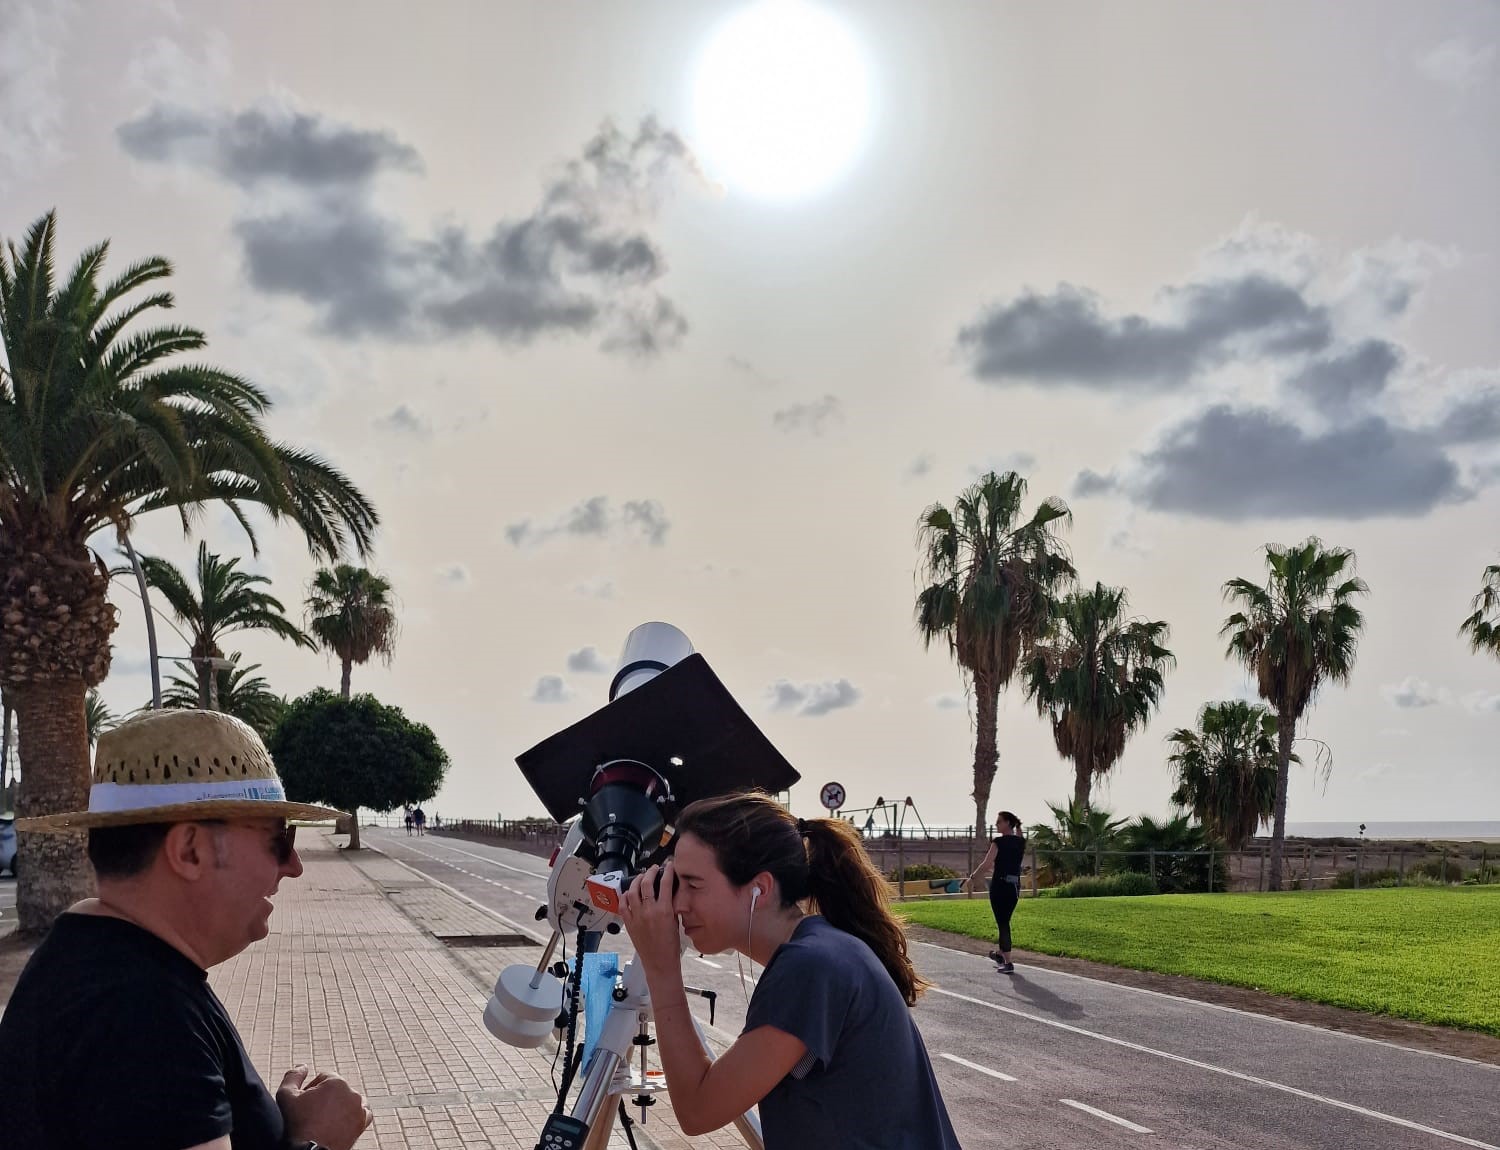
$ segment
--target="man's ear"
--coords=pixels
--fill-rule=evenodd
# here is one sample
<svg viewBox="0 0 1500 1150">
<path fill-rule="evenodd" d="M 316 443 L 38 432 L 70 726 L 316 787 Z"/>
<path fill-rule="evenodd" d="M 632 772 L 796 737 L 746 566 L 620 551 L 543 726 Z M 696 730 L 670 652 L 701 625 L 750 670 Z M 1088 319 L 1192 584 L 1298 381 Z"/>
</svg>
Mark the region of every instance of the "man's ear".
<svg viewBox="0 0 1500 1150">
<path fill-rule="evenodd" d="M 192 822 L 174 824 L 164 839 L 160 859 L 177 876 L 189 881 L 195 881 L 215 866 L 216 845 L 213 839 L 214 827 Z"/>
</svg>

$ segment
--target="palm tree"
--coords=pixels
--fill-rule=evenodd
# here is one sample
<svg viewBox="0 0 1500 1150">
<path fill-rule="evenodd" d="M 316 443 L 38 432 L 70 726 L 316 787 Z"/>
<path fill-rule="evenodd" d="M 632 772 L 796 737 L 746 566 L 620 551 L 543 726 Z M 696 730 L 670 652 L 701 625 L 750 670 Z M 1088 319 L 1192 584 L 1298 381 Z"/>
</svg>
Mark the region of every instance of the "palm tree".
<svg viewBox="0 0 1500 1150">
<path fill-rule="evenodd" d="M 85 807 L 89 781 L 85 692 L 108 674 L 116 610 L 108 601 L 109 569 L 87 543 L 102 528 L 124 534 L 139 517 L 170 508 L 187 524 L 209 502 L 224 504 L 256 541 L 244 505 L 259 504 L 275 519 L 296 523 L 316 556 L 336 557 L 347 543 L 367 554 L 378 518 L 372 505 L 341 473 L 319 458 L 269 439 L 262 422 L 270 401 L 257 386 L 213 366 L 180 363 L 178 357 L 205 347 L 203 333 L 184 326 L 141 327 L 133 321 L 174 303 L 168 292 L 147 288 L 172 272 L 166 259 L 148 258 L 105 283 L 106 243 L 88 248 L 59 283 L 55 275 L 56 215 L 49 213 L 30 227 L 23 244 L 0 251 L 0 632 L 0 680 L 20 722 L 22 778 L 17 814 L 38 815 Z M 61 910 L 93 889 L 80 833 L 29 838 L 32 861 L 17 893 L 21 929 L 28 934 L 44 931 Z"/>
<path fill-rule="evenodd" d="M 1268 882 L 1270 891 L 1280 891 L 1289 772 L 1296 724 L 1324 681 L 1348 682 L 1365 618 L 1352 601 L 1355 596 L 1369 593 L 1366 584 L 1354 575 L 1355 555 L 1350 549 L 1325 548 L 1315 536 L 1294 547 L 1265 546 L 1268 579 L 1264 587 L 1239 577 L 1224 583 L 1225 600 L 1240 606 L 1226 621 L 1220 633 L 1229 636 L 1228 655 L 1241 661 L 1255 676 L 1259 695 L 1271 706 L 1277 717 L 1277 774 Z"/>
<path fill-rule="evenodd" d="M 1071 593 L 1057 604 L 1051 623 L 1025 664 L 1026 691 L 1042 715 L 1051 719 L 1057 752 L 1075 765 L 1074 804 L 1087 808 L 1093 782 L 1106 776 L 1122 757 L 1129 736 L 1143 726 L 1160 703 L 1166 672 L 1175 662 L 1172 654 L 1163 644 L 1170 633 L 1167 623 L 1127 617 L 1126 591 L 1097 583 L 1091 591 Z"/>
<path fill-rule="evenodd" d="M 1193 823 L 1185 813 L 1160 822 L 1144 814 L 1120 831 L 1117 844 L 1126 854 L 1121 869 L 1149 873 L 1161 894 L 1228 889 L 1229 871 L 1222 841 L 1207 827 L 1200 823 Z"/>
<path fill-rule="evenodd" d="M 239 667 L 241 654 L 235 651 L 227 659 L 234 666 L 215 670 L 217 709 L 248 724 L 265 740 L 279 720 L 286 705 L 284 698 L 275 694 L 263 676 L 252 674 L 262 669 L 258 663 Z M 179 662 L 177 666 L 181 674 L 172 676 L 162 699 L 163 708 L 190 709 L 200 707 L 201 689 L 198 673 L 193 666 Z"/>
<path fill-rule="evenodd" d="M 1472 600 L 1473 613 L 1464 620 L 1460 628 L 1460 633 L 1467 636 L 1472 650 L 1477 653 L 1483 651 L 1500 658 L 1500 564 L 1486 567 L 1480 592 Z"/>
<path fill-rule="evenodd" d="M 319 569 L 314 576 L 307 599 L 309 629 L 320 645 L 341 659 L 341 697 L 350 699 L 351 668 L 354 663 L 363 664 L 378 654 L 388 666 L 393 655 L 398 629 L 391 584 L 387 579 L 365 568 L 340 563 L 331 569 Z"/>
<path fill-rule="evenodd" d="M 1195 728 L 1178 728 L 1167 738 L 1176 748 L 1168 759 L 1178 782 L 1170 801 L 1188 810 L 1210 831 L 1237 851 L 1273 817 L 1277 774 L 1277 717 L 1264 705 L 1235 700 L 1204 705 L 1198 714 Z"/>
<path fill-rule="evenodd" d="M 284 616 L 284 607 L 277 599 L 259 588 L 270 584 L 268 577 L 238 571 L 238 556 L 223 560 L 200 542 L 196 566 L 197 592 L 176 567 L 165 559 L 143 555 L 140 560 L 148 584 L 162 593 L 178 619 L 189 629 L 192 663 L 196 674 L 199 708 L 221 709 L 216 694 L 222 667 L 217 674 L 211 661 L 225 658 L 218 642 L 231 632 L 260 629 L 304 647 L 314 648 L 314 640 Z"/>
<path fill-rule="evenodd" d="M 1031 828 L 1030 840 L 1035 848 L 1037 864 L 1050 884 L 1065 882 L 1081 874 L 1089 873 L 1098 874 L 1105 869 L 1104 852 L 1113 850 L 1126 819 L 1117 819 L 1108 811 L 1098 807 L 1091 808 L 1071 801 L 1065 806 L 1047 803 L 1055 823 L 1051 826 L 1039 824 Z"/>
<path fill-rule="evenodd" d="M 924 510 L 918 526 L 919 582 L 928 584 L 917 593 L 914 616 L 925 647 L 942 637 L 970 683 L 975 701 L 975 747 L 973 768 L 976 834 L 982 835 L 988 824 L 987 806 L 998 762 L 997 724 L 999 692 L 1010 682 L 1020 661 L 1047 627 L 1053 592 L 1075 575 L 1058 534 L 1060 523 L 1071 523 L 1071 511 L 1055 496 L 1042 501 L 1030 517 L 1022 520 L 1021 506 L 1028 482 L 1012 470 L 1001 474 L 989 472 L 959 495 L 951 510 L 937 503 Z"/>
<path fill-rule="evenodd" d="M 117 725 L 118 721 L 96 689 L 90 689 L 87 694 L 85 704 L 85 717 L 90 751 L 92 751 L 101 734 Z"/>
</svg>

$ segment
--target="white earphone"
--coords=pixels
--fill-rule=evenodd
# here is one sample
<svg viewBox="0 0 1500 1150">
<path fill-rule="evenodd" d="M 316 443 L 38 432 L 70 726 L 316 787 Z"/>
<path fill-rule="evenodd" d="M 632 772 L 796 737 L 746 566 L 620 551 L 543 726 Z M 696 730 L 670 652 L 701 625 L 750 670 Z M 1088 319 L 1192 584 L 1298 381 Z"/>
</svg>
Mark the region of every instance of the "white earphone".
<svg viewBox="0 0 1500 1150">
<path fill-rule="evenodd" d="M 761 894 L 761 888 L 758 886 L 753 886 L 751 893 L 751 912 L 753 912 Z"/>
</svg>

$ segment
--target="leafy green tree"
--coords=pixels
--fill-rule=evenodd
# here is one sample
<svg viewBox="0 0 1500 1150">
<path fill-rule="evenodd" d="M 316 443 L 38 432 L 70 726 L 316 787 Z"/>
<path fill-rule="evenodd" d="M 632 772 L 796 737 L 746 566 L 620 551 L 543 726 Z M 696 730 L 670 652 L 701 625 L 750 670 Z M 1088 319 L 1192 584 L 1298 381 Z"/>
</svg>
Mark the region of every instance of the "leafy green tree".
<svg viewBox="0 0 1500 1150">
<path fill-rule="evenodd" d="M 373 506 L 341 473 L 317 457 L 270 439 L 263 424 L 271 403 L 260 388 L 221 369 L 180 360 L 206 346 L 202 332 L 179 325 L 141 327 L 142 316 L 173 306 L 172 294 L 152 287 L 172 272 L 168 261 L 156 257 L 134 264 L 113 280 L 102 279 L 108 244 L 88 248 L 59 282 L 55 272 L 56 218 L 51 212 L 32 224 L 20 248 L 12 241 L 0 253 L 0 682 L 19 722 L 22 777 L 17 814 L 40 815 L 86 807 L 90 775 L 84 693 L 107 675 L 117 612 L 108 601 L 108 567 L 88 546 L 89 537 L 108 527 L 123 535 L 139 517 L 170 509 L 185 523 L 207 503 L 221 503 L 250 531 L 244 508 L 252 503 L 300 527 L 314 555 L 334 560 L 348 543 L 366 555 L 378 520 Z M 42 933 L 65 907 L 92 892 L 93 880 L 80 833 L 27 837 L 28 866 L 17 895 L 21 931 Z"/>
<path fill-rule="evenodd" d="M 217 709 L 246 723 L 264 739 L 268 738 L 287 707 L 286 700 L 272 691 L 266 679 L 253 673 L 260 670 L 260 664 L 240 665 L 241 653 L 235 652 L 228 657 L 233 666 L 215 670 L 215 693 Z M 200 707 L 201 687 L 194 669 L 186 663 L 175 664 L 181 673 L 171 678 L 162 698 L 163 708 L 190 709 Z"/>
<path fill-rule="evenodd" d="M 1168 759 L 1178 781 L 1170 801 L 1189 810 L 1211 832 L 1237 851 L 1273 817 L 1277 774 L 1277 718 L 1266 706 L 1236 700 L 1205 705 L 1198 714 L 1196 728 L 1178 728 L 1168 738 L 1175 749 Z"/>
<path fill-rule="evenodd" d="M 391 584 L 387 579 L 365 568 L 342 564 L 329 569 L 321 569 L 315 574 L 307 599 L 309 628 L 319 644 L 341 660 L 341 697 L 350 699 L 352 664 L 363 664 L 378 654 L 388 666 L 391 660 L 399 627 Z"/>
<path fill-rule="evenodd" d="M 1474 653 L 1485 652 L 1500 658 L 1500 564 L 1485 567 L 1481 589 L 1471 602 L 1473 613 L 1464 620 L 1460 628 L 1460 633 L 1466 636 Z"/>
<path fill-rule="evenodd" d="M 350 812 L 353 828 L 349 847 L 359 849 L 357 811 L 361 807 L 382 811 L 432 798 L 440 787 L 450 761 L 429 727 L 408 719 L 399 708 L 382 704 L 369 694 L 362 694 L 346 700 L 322 688 L 292 701 L 267 743 L 290 799 L 319 803 Z"/>
<path fill-rule="evenodd" d="M 85 703 L 86 721 L 90 750 L 94 747 L 103 732 L 117 725 L 118 721 L 100 695 L 97 690 L 89 689 Z"/>
<path fill-rule="evenodd" d="M 1351 549 L 1325 548 L 1319 539 L 1311 538 L 1293 547 L 1265 546 L 1268 579 L 1264 586 L 1238 577 L 1224 584 L 1225 599 L 1240 608 L 1227 618 L 1220 635 L 1229 635 L 1228 655 L 1244 664 L 1255 677 L 1258 693 L 1274 709 L 1277 719 L 1277 775 L 1268 879 L 1270 891 L 1281 890 L 1288 783 L 1295 729 L 1319 687 L 1325 682 L 1346 683 L 1351 673 L 1365 618 L 1353 602 L 1355 596 L 1368 594 L 1368 586 L 1354 574 L 1355 557 Z"/>
<path fill-rule="evenodd" d="M 1105 852 L 1114 850 L 1125 819 L 1117 819 L 1107 810 L 1082 804 L 1074 800 L 1065 805 L 1047 804 L 1054 818 L 1053 825 L 1037 824 L 1029 829 L 1029 842 L 1034 848 L 1039 871 L 1049 886 L 1068 881 L 1081 874 L 1101 874 L 1108 868 Z"/>
<path fill-rule="evenodd" d="M 1175 660 L 1164 644 L 1170 632 L 1167 623 L 1128 617 L 1126 591 L 1097 583 L 1092 590 L 1070 593 L 1055 606 L 1048 628 L 1025 663 L 1026 694 L 1036 703 L 1039 713 L 1051 720 L 1057 751 L 1075 765 L 1074 804 L 1087 808 L 1094 780 L 1105 777 L 1121 759 L 1129 736 L 1144 726 L 1163 697 L 1165 673 Z"/>
<path fill-rule="evenodd" d="M 1058 533 L 1061 526 L 1071 522 L 1071 511 L 1056 497 L 1043 500 L 1029 517 L 1023 519 L 1022 506 L 1028 482 L 1013 471 L 998 474 L 990 472 L 959 494 L 951 509 L 935 503 L 924 511 L 918 525 L 918 581 L 924 585 L 915 599 L 915 621 L 925 647 L 942 638 L 971 685 L 975 708 L 974 788 L 975 834 L 983 835 L 988 824 L 987 807 L 998 762 L 997 734 L 999 693 L 1012 679 L 1019 664 L 1048 626 L 1053 593 L 1075 575 Z"/>
<path fill-rule="evenodd" d="M 239 557 L 224 559 L 208 551 L 206 543 L 199 543 L 196 566 L 196 592 L 179 569 L 165 559 L 142 555 L 141 564 L 148 584 L 163 594 L 177 619 L 189 629 L 193 672 L 196 680 L 198 708 L 225 709 L 216 694 L 223 668 L 215 672 L 211 660 L 225 658 L 219 642 L 226 636 L 237 631 L 264 631 L 302 647 L 314 648 L 314 640 L 285 617 L 283 604 L 261 588 L 270 585 L 270 578 L 238 570 Z"/>
</svg>

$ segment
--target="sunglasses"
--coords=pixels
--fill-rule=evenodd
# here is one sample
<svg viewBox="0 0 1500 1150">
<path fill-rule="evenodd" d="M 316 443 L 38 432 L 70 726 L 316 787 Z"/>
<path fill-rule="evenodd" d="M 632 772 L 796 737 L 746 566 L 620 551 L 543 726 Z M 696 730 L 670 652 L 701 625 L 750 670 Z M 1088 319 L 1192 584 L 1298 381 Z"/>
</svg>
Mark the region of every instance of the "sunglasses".
<svg viewBox="0 0 1500 1150">
<path fill-rule="evenodd" d="M 285 866 L 291 861 L 295 850 L 295 840 L 296 826 L 286 823 L 271 833 L 270 846 L 278 865 Z M 229 820 L 212 819 L 210 820 L 197 820 L 202 825 L 230 825 Z"/>
</svg>

